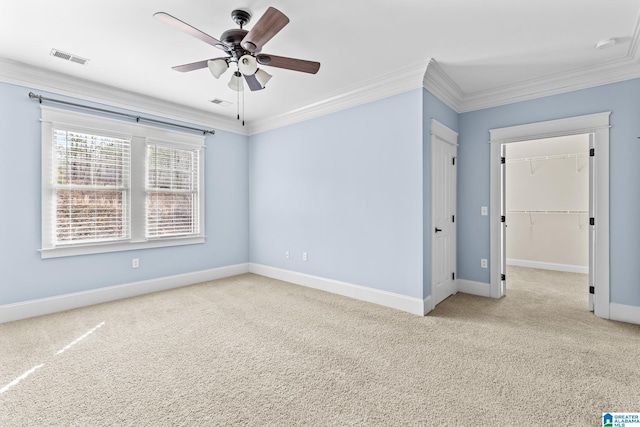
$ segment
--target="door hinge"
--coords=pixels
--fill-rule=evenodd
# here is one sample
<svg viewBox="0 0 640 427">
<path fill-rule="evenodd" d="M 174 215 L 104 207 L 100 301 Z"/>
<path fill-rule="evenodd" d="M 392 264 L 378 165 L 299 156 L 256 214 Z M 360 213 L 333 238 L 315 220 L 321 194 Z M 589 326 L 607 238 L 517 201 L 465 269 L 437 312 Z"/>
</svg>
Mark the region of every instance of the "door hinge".
<svg viewBox="0 0 640 427">
<path fill-rule="evenodd" d="M 591 217 L 589 220 L 590 225 L 594 226 L 595 224 L 595 218 Z"/>
<path fill-rule="evenodd" d="M 501 218 L 501 223 L 507 222 L 506 221 L 506 216 L 502 215 Z"/>
<path fill-rule="evenodd" d="M 452 215 L 452 222 L 455 222 L 455 215 Z"/>
<path fill-rule="evenodd" d="M 505 274 L 501 274 L 501 281 L 505 281 L 506 280 L 506 276 Z"/>
<path fill-rule="evenodd" d="M 501 164 L 505 164 L 506 163 L 506 159 L 505 157 L 501 157 Z"/>
<path fill-rule="evenodd" d="M 595 292 L 595 286 L 590 286 L 589 289 L 589 294 L 594 294 Z"/>
<path fill-rule="evenodd" d="M 590 157 L 594 157 L 595 155 L 595 148 L 591 148 L 589 152 Z"/>
<path fill-rule="evenodd" d="M 455 280 L 455 272 L 452 272 L 452 280 Z"/>
<path fill-rule="evenodd" d="M 455 167 L 456 161 L 456 157 L 452 157 L 452 165 L 454 165 Z"/>
</svg>

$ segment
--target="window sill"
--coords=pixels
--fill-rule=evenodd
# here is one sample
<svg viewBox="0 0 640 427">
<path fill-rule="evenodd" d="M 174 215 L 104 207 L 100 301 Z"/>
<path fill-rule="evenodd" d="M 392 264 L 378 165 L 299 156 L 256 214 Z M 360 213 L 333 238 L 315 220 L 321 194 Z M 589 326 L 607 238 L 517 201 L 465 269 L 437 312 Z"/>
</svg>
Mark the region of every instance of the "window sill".
<svg viewBox="0 0 640 427">
<path fill-rule="evenodd" d="M 127 251 L 155 248 L 169 247 L 199 244 L 205 243 L 205 237 L 190 237 L 186 238 L 180 238 L 162 239 L 139 242 L 121 242 L 98 244 L 61 247 L 55 248 L 39 249 L 42 259 L 65 257 L 104 253 Z"/>
</svg>

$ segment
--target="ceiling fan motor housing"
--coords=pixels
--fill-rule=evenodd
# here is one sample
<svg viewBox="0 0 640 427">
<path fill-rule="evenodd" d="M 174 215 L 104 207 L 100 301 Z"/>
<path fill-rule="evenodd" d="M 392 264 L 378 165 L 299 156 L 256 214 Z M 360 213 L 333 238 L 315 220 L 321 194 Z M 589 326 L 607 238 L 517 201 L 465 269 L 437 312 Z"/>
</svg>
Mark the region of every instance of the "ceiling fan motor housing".
<svg viewBox="0 0 640 427">
<path fill-rule="evenodd" d="M 220 39 L 223 43 L 229 47 L 228 53 L 232 56 L 233 60 L 237 60 L 244 55 L 251 53 L 242 48 L 241 43 L 248 31 L 243 29 L 231 29 L 226 31 L 222 34 Z"/>
</svg>

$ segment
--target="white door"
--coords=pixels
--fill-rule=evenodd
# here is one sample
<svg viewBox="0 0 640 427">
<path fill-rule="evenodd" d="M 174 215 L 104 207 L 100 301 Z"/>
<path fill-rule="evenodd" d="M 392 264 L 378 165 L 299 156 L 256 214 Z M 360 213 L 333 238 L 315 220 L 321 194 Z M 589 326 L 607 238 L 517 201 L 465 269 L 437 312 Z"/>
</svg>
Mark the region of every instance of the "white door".
<svg viewBox="0 0 640 427">
<path fill-rule="evenodd" d="M 507 251 L 507 220 L 506 197 L 507 175 L 506 161 L 507 155 L 507 144 L 501 144 L 501 209 L 500 213 L 501 217 L 501 251 L 500 292 L 499 296 L 506 296 L 506 265 Z"/>
<path fill-rule="evenodd" d="M 456 224 L 455 220 L 456 210 L 456 172 L 457 134 L 439 123 L 435 127 L 432 120 L 432 135 L 431 139 L 432 149 L 432 194 L 431 198 L 432 212 L 431 277 L 432 281 L 431 294 L 434 306 L 449 296 L 457 292 L 455 276 L 456 268 Z"/>
<path fill-rule="evenodd" d="M 595 268 L 596 264 L 595 259 L 595 237 L 596 233 L 595 222 L 595 211 L 596 207 L 594 194 L 595 190 L 595 183 L 594 179 L 595 175 L 594 171 L 595 165 L 595 135 L 590 133 L 589 138 L 589 220 L 590 223 L 589 228 L 589 283 L 588 308 L 590 311 L 594 311 L 595 305 Z M 593 222 L 590 220 L 594 218 Z"/>
</svg>

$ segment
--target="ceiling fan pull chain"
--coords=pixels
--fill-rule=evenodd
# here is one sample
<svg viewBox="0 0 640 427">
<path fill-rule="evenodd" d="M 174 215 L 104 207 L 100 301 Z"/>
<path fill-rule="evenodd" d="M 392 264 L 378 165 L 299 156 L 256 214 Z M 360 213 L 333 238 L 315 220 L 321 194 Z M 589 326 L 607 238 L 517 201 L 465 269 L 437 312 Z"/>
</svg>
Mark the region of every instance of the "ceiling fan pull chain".
<svg viewBox="0 0 640 427">
<path fill-rule="evenodd" d="M 245 93 L 243 89 L 242 96 L 242 126 L 245 126 Z"/>
<path fill-rule="evenodd" d="M 240 120 L 240 111 L 239 98 L 239 91 L 237 91 L 237 104 L 236 102 L 237 108 L 237 120 Z"/>
</svg>

